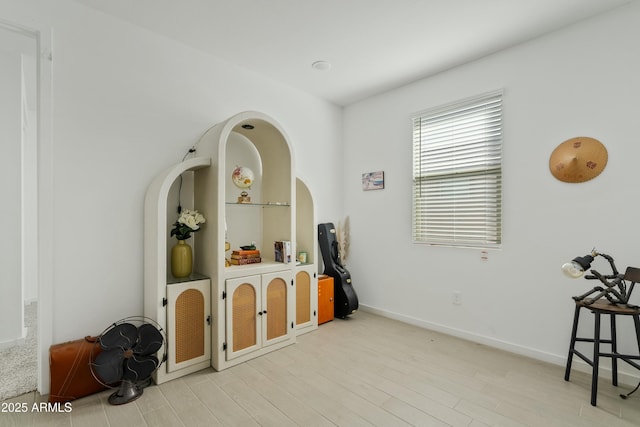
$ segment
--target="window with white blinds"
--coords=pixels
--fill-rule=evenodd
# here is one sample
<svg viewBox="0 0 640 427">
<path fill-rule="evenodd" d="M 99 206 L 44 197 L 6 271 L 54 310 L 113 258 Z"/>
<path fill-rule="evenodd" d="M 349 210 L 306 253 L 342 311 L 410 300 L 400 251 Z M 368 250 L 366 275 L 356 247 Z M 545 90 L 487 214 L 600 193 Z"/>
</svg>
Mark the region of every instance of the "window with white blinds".
<svg viewBox="0 0 640 427">
<path fill-rule="evenodd" d="M 420 113 L 413 117 L 413 242 L 441 245 L 490 248 L 500 246 L 502 239 L 502 90 Z"/>
</svg>

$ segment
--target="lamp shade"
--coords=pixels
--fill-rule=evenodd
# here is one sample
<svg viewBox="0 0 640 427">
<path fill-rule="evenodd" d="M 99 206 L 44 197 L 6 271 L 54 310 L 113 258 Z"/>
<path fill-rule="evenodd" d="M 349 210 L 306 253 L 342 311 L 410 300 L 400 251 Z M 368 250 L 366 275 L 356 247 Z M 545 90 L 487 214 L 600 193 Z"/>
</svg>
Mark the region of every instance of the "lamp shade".
<svg viewBox="0 0 640 427">
<path fill-rule="evenodd" d="M 570 262 L 563 264 L 562 269 L 564 274 L 572 278 L 578 278 L 582 276 L 586 270 L 587 270 L 591 267 L 591 263 L 594 259 L 594 257 L 590 255 L 586 255 L 583 257 L 576 257 Z"/>
</svg>

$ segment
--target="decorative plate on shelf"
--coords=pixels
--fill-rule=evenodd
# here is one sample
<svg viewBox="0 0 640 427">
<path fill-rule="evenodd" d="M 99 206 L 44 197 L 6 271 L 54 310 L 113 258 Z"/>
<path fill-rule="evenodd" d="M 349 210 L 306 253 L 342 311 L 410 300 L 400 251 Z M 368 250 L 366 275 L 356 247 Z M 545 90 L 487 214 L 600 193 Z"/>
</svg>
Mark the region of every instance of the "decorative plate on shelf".
<svg viewBox="0 0 640 427">
<path fill-rule="evenodd" d="M 235 185 L 240 188 L 250 188 L 254 181 L 254 174 L 252 170 L 246 167 L 242 166 L 237 166 L 232 173 L 232 180 Z"/>
</svg>

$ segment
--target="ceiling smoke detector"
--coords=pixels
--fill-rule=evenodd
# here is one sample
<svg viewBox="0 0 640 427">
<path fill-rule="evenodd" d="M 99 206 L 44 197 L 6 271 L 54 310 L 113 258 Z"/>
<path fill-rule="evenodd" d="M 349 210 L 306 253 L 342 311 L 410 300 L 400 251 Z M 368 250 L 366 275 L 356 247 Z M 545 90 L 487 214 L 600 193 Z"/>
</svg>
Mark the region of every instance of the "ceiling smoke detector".
<svg viewBox="0 0 640 427">
<path fill-rule="evenodd" d="M 326 71 L 330 69 L 332 64 L 328 61 L 323 60 L 319 60 L 312 63 L 312 68 L 315 70 L 322 71 Z"/>
</svg>

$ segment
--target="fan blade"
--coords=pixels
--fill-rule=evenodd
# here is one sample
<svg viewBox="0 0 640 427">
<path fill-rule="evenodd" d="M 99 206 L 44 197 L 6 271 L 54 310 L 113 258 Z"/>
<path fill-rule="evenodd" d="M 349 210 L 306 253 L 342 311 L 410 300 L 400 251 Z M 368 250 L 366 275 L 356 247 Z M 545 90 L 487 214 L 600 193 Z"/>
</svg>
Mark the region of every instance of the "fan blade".
<svg viewBox="0 0 640 427">
<path fill-rule="evenodd" d="M 126 360 L 123 379 L 135 382 L 149 378 L 159 365 L 159 360 L 154 356 L 134 356 Z"/>
<path fill-rule="evenodd" d="M 163 336 L 152 324 L 143 324 L 138 329 L 138 335 L 139 337 L 138 342 L 134 348 L 133 347 L 134 354 L 142 356 L 148 356 L 157 352 L 161 348 L 163 341 Z"/>
<path fill-rule="evenodd" d="M 100 344 L 103 349 L 113 349 L 117 348 L 126 349 L 132 348 L 135 344 L 138 336 L 136 327 L 129 323 L 122 323 L 116 325 L 100 337 Z"/>
<path fill-rule="evenodd" d="M 97 377 L 105 384 L 112 384 L 118 382 L 123 377 L 123 371 L 124 351 L 121 349 L 113 349 L 111 350 L 104 350 L 96 357 L 93 363 L 93 370 Z"/>
</svg>

